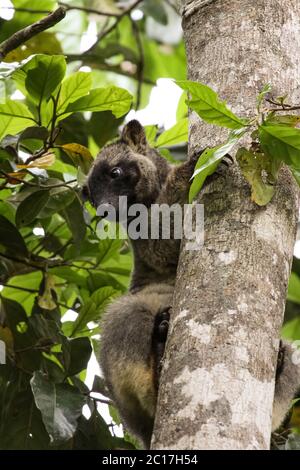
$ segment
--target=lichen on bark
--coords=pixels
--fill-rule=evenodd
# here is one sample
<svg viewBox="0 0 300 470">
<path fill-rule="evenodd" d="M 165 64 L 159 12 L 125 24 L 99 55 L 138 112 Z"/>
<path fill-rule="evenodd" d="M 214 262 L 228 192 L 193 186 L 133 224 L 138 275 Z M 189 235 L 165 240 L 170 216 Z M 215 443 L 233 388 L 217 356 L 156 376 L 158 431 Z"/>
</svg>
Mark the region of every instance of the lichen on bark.
<svg viewBox="0 0 300 470">
<path fill-rule="evenodd" d="M 281 170 L 274 199 L 265 207 L 259 207 L 250 201 L 250 187 L 241 175 L 237 165 L 233 164 L 225 175 L 217 177 L 205 186 L 198 198 L 205 208 L 205 241 L 201 252 L 187 251 L 183 240 L 177 275 L 172 318 L 161 381 L 152 448 L 181 449 L 269 449 L 277 355 L 298 216 L 298 191 L 286 167 Z M 216 0 L 212 2 L 187 1 L 183 8 L 183 26 L 187 50 L 189 79 L 202 82 L 214 88 L 222 98 L 226 99 L 236 113 L 244 116 L 253 114 L 257 94 L 265 83 L 271 82 L 278 94 L 290 93 L 292 102 L 299 102 L 300 50 L 300 21 L 298 0 L 271 0 Z M 221 142 L 227 132 L 214 126 L 207 126 L 192 112 L 190 118 L 189 150 L 215 145 Z"/>
</svg>

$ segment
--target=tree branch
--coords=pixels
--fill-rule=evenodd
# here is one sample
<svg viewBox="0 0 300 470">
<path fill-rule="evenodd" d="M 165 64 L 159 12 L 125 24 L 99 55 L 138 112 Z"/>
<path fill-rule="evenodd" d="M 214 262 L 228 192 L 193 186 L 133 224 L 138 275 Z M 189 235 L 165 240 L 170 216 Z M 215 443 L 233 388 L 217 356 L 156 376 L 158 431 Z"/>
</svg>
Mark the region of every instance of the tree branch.
<svg viewBox="0 0 300 470">
<path fill-rule="evenodd" d="M 113 13 L 105 12 L 92 8 L 77 6 L 73 6 L 67 3 L 63 2 L 58 2 L 59 5 L 63 7 L 68 11 L 73 10 L 81 11 L 90 14 L 96 14 L 100 16 L 112 17 L 116 17 L 120 15 L 119 13 Z"/>
<path fill-rule="evenodd" d="M 144 53 L 142 41 L 141 39 L 139 30 L 137 25 L 136 22 L 131 19 L 131 22 L 133 34 L 135 38 L 139 54 L 139 61 L 137 65 L 137 70 L 136 75 L 138 83 L 137 86 L 137 92 L 136 109 L 138 109 L 140 105 L 142 88 L 143 81 L 144 63 Z"/>
<path fill-rule="evenodd" d="M 7 179 L 11 179 L 12 178 L 17 181 L 17 182 L 22 183 L 28 186 L 35 187 L 42 189 L 49 190 L 54 188 L 65 187 L 68 189 L 74 189 L 68 185 L 77 182 L 76 178 L 67 182 L 64 182 L 52 185 L 44 185 L 30 181 L 27 181 L 17 177 L 18 176 L 13 176 L 13 177 L 4 171 L 0 169 L 0 175 L 1 175 Z"/>
<path fill-rule="evenodd" d="M 46 30 L 50 28 L 59 22 L 64 18 L 66 13 L 66 9 L 60 6 L 59 8 L 45 17 L 35 23 L 34 23 L 15 33 L 9 38 L 0 44 L 0 60 L 3 60 L 7 54 L 21 45 L 33 37 L 41 32 Z"/>
<path fill-rule="evenodd" d="M 131 13 L 131 11 L 135 9 L 139 3 L 143 0 L 136 0 L 129 8 L 120 14 L 112 25 L 100 34 L 94 44 L 86 51 L 85 50 L 85 54 L 92 52 L 99 43 L 105 37 L 114 30 L 119 23 L 122 19 L 125 16 Z"/>
</svg>

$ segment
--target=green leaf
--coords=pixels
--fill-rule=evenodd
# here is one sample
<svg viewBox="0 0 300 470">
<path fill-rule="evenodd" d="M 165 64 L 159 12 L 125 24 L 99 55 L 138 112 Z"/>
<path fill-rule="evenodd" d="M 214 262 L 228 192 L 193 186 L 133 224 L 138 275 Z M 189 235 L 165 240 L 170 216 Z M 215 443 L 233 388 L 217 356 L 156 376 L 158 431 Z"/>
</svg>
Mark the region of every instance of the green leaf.
<svg viewBox="0 0 300 470">
<path fill-rule="evenodd" d="M 85 277 L 81 275 L 75 270 L 67 266 L 60 266 L 62 267 L 51 268 L 50 273 L 55 275 L 67 281 L 71 284 L 74 284 L 81 287 L 87 288 L 87 281 Z M 80 269 L 79 266 L 78 269 Z"/>
<path fill-rule="evenodd" d="M 18 139 L 18 144 L 19 146 L 21 142 L 33 139 L 39 141 L 40 145 L 40 141 L 44 142 L 48 139 L 49 131 L 44 127 L 37 126 L 33 126 L 31 127 L 27 127 L 20 135 Z"/>
<path fill-rule="evenodd" d="M 30 273 L 24 274 L 20 274 L 20 265 L 16 264 L 16 269 L 13 274 L 13 276 L 9 280 L 9 285 L 18 287 L 21 286 L 25 289 L 29 289 L 29 292 L 5 286 L 2 292 L 6 299 L 10 299 L 16 301 L 21 306 L 22 306 L 26 313 L 30 314 L 37 294 L 42 280 L 42 273 L 36 270 Z"/>
<path fill-rule="evenodd" d="M 13 375 L 17 378 L 11 381 L 6 379 L 2 395 L 0 389 L 0 398 L 1 404 L 5 402 L 5 407 L 1 406 L 0 443 L 0 450 L 22 450 L 44 450 L 49 449 L 49 437 L 43 424 L 41 414 L 35 405 L 32 393 L 26 380 L 26 390 L 23 386 L 20 391 L 20 384 L 18 377 L 23 378 L 21 374 L 17 375 L 15 370 L 11 370 L 10 377 Z M 2 365 L 0 369 L 0 384 L 1 382 L 1 374 L 5 366 Z M 6 393 L 9 392 L 9 400 Z"/>
<path fill-rule="evenodd" d="M 223 157 L 232 150 L 234 146 L 238 141 L 238 137 L 231 137 L 225 144 L 217 146 L 213 148 L 209 148 L 204 151 L 200 156 L 196 165 L 194 173 L 192 177 L 193 179 L 189 192 L 189 202 L 191 203 L 197 195 L 201 189 L 207 177 L 208 176 L 214 173 Z"/>
<path fill-rule="evenodd" d="M 42 418 L 52 443 L 66 441 L 72 438 L 77 428 L 77 420 L 81 414 L 82 408 L 85 402 L 84 398 L 76 388 L 67 384 L 55 384 L 49 381 L 40 371 L 36 371 L 33 376 L 30 382 L 36 405 L 41 412 Z"/>
<path fill-rule="evenodd" d="M 98 262 L 102 264 L 116 256 L 119 255 L 119 252 L 122 245 L 122 240 L 116 239 L 111 239 L 107 238 L 100 241 L 98 249 Z"/>
<path fill-rule="evenodd" d="M 274 126 L 264 125 L 259 127 L 259 137 L 261 145 L 265 153 L 269 154 L 272 157 L 280 160 L 296 169 L 300 169 L 300 130 L 285 126 Z"/>
<path fill-rule="evenodd" d="M 8 100 L 5 104 L 0 104 L 0 140 L 2 140 L 6 135 L 10 134 L 14 135 L 18 133 L 23 130 L 30 125 L 30 123 L 34 120 L 33 116 L 26 106 L 22 103 L 15 101 Z"/>
<path fill-rule="evenodd" d="M 79 144 L 75 143 L 69 143 L 61 146 L 61 147 L 67 154 L 71 159 L 76 167 L 80 167 L 82 171 L 86 174 L 87 174 L 90 168 L 94 161 L 94 160 L 88 148 Z"/>
<path fill-rule="evenodd" d="M 72 233 L 75 245 L 79 247 L 81 243 L 84 239 L 86 231 L 86 226 L 83 215 L 83 209 L 81 205 L 76 197 L 70 205 L 64 209 L 62 213 L 65 218 L 70 229 Z"/>
<path fill-rule="evenodd" d="M 79 71 L 66 78 L 62 83 L 60 91 L 57 109 L 58 114 L 64 111 L 69 104 L 75 101 L 89 92 L 92 86 L 92 78 L 90 73 L 82 72 Z"/>
<path fill-rule="evenodd" d="M 116 119 L 116 118 L 111 111 L 104 111 L 102 112 L 95 112 L 93 113 L 88 125 L 88 129 L 94 140 L 99 147 L 103 147 L 107 142 L 111 140 L 118 135 L 118 127 L 122 124 L 123 118 Z"/>
<path fill-rule="evenodd" d="M 109 405 L 109 411 L 110 415 L 113 420 L 115 424 L 119 425 L 121 424 L 121 420 L 120 419 L 119 414 L 115 407 L 111 405 Z"/>
<path fill-rule="evenodd" d="M 147 141 L 151 147 L 152 146 L 154 145 L 154 144 L 157 132 L 157 126 L 155 125 L 147 125 L 149 126 L 144 126 L 145 133 Z"/>
<path fill-rule="evenodd" d="M 296 273 L 292 272 L 289 280 L 288 289 L 287 299 L 293 302 L 300 304 L 300 279 Z"/>
<path fill-rule="evenodd" d="M 98 321 L 105 308 L 110 302 L 119 292 L 111 287 L 102 287 L 95 292 L 94 292 L 90 298 L 81 309 L 77 318 L 74 323 L 74 324 L 71 336 L 73 336 L 77 333 L 85 329 L 87 324 L 91 321 Z"/>
<path fill-rule="evenodd" d="M 129 92 L 121 88 L 112 86 L 105 88 L 98 88 L 91 91 L 88 95 L 83 97 L 68 105 L 66 109 L 60 116 L 77 112 L 92 111 L 90 112 L 111 110 L 117 119 L 127 113 L 130 109 L 132 101 L 132 97 Z"/>
<path fill-rule="evenodd" d="M 44 208 L 48 201 L 49 197 L 49 192 L 45 190 L 38 190 L 29 196 L 20 203 L 17 209 L 16 214 L 16 225 L 19 226 L 28 225 L 33 222 L 43 208 Z"/>
<path fill-rule="evenodd" d="M 240 129 L 247 125 L 247 121 L 238 117 L 231 111 L 227 107 L 225 102 L 220 100 L 216 92 L 207 86 L 201 83 L 189 81 L 176 81 L 177 85 L 191 94 L 191 100 L 188 101 L 188 105 L 206 122 L 231 129 Z"/>
<path fill-rule="evenodd" d="M 91 274 L 87 280 L 88 287 L 91 292 L 93 292 L 101 287 L 108 286 L 110 286 L 119 291 L 124 291 L 126 290 L 122 284 L 113 276 L 107 272 L 97 272 L 98 271 L 91 273 Z"/>
<path fill-rule="evenodd" d="M 159 147 L 170 146 L 178 144 L 178 143 L 187 142 L 188 138 L 188 119 L 184 118 L 179 121 L 172 127 L 161 134 L 156 141 L 155 147 Z"/>
<path fill-rule="evenodd" d="M 51 95 L 63 79 L 66 71 L 66 62 L 64 57 L 60 55 L 48 55 L 38 54 L 13 74 L 13 78 L 20 88 L 24 93 L 24 87 L 34 102 L 39 103 L 50 98 Z"/>
<path fill-rule="evenodd" d="M 236 157 L 243 175 L 250 185 L 251 187 L 251 199 L 260 206 L 266 205 L 273 197 L 275 190 L 274 184 L 277 179 L 278 170 L 280 166 L 280 162 L 271 159 L 269 156 L 259 152 L 252 152 L 243 147 L 238 150 Z M 274 163 L 277 163 L 277 168 L 274 167 Z"/>
<path fill-rule="evenodd" d="M 0 228 L 1 226 L 0 235 L 0 244 L 4 246 L 8 251 L 15 255 L 27 256 L 28 253 L 26 245 L 20 233 L 16 227 L 9 221 L 4 217 L 0 214 Z"/>
<path fill-rule="evenodd" d="M 74 191 L 71 190 L 64 187 L 59 187 L 61 188 L 54 188 L 50 190 L 49 195 L 50 196 L 48 201 L 45 207 L 45 213 L 41 214 L 39 214 L 40 218 L 43 215 L 43 216 L 47 215 L 47 210 L 51 209 L 52 210 L 59 211 L 67 207 L 75 198 L 76 197 Z"/>
<path fill-rule="evenodd" d="M 66 369 L 68 376 L 73 376 L 86 369 L 89 360 L 92 352 L 92 347 L 89 338 L 85 337 L 77 337 L 79 338 L 68 339 L 65 345 L 67 349 L 66 355 L 68 359 L 67 361 L 68 363 Z"/>
<path fill-rule="evenodd" d="M 186 103 L 187 99 L 187 94 L 186 92 L 182 92 L 181 96 L 178 103 L 176 114 L 176 120 L 178 121 L 188 116 L 188 108 Z"/>
</svg>

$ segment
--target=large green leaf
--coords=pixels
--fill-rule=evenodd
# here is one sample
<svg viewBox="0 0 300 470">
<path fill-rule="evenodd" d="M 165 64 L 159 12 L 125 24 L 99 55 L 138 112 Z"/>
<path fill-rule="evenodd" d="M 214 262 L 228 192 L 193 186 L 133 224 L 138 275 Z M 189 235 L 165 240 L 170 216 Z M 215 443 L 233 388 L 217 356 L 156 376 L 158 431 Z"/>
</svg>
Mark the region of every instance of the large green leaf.
<svg viewBox="0 0 300 470">
<path fill-rule="evenodd" d="M 72 233 L 75 245 L 78 247 L 84 239 L 86 231 L 86 226 L 83 215 L 83 208 L 76 197 L 62 212 Z"/>
<path fill-rule="evenodd" d="M 41 412 L 42 418 L 52 443 L 66 441 L 72 438 L 77 428 L 77 420 L 81 414 L 82 407 L 85 402 L 85 398 L 80 393 L 77 388 L 67 384 L 55 384 L 49 381 L 40 371 L 36 371 L 33 376 L 30 382 L 36 405 Z"/>
<path fill-rule="evenodd" d="M 62 83 L 59 96 L 57 111 L 59 113 L 63 112 L 69 104 L 75 101 L 81 97 L 85 95 L 90 91 L 92 84 L 92 79 L 90 73 L 82 72 L 79 71 L 66 78 Z"/>
<path fill-rule="evenodd" d="M 95 141 L 99 147 L 103 147 L 107 142 L 117 136 L 117 131 L 119 127 L 123 120 L 122 118 L 116 119 L 111 111 L 105 111 L 101 112 L 94 112 L 89 122 L 88 127 L 90 133 Z"/>
<path fill-rule="evenodd" d="M 98 247 L 98 253 L 97 257 L 100 264 L 102 267 L 102 264 L 111 259 L 119 255 L 119 252 L 121 248 L 122 244 L 122 240 L 118 239 L 111 239 L 108 238 L 101 240 Z"/>
<path fill-rule="evenodd" d="M 20 384 L 21 380 L 16 380 L 9 383 L 6 380 L 3 396 L 3 400 L 1 400 L 1 389 L 0 392 L 0 401 L 1 405 L 0 416 L 0 450 L 42 450 L 49 449 L 49 437 L 44 426 L 39 410 L 36 408 L 32 393 L 29 387 L 20 390 Z M 0 366 L 0 382 L 1 376 L 4 366 Z M 7 391 L 10 395 L 8 400 Z M 20 379 L 23 376 L 19 375 Z M 5 408 L 3 405 L 5 402 Z"/>
<path fill-rule="evenodd" d="M 81 287 L 87 288 L 87 282 L 86 278 L 78 273 L 79 267 L 77 271 L 75 270 L 70 267 L 66 266 L 59 266 L 61 267 L 51 268 L 50 273 L 55 275 L 61 278 L 66 280 L 70 284 L 74 284 Z"/>
<path fill-rule="evenodd" d="M 39 54 L 35 56 L 22 67 L 13 74 L 13 78 L 23 93 L 25 91 L 29 94 L 30 99 L 38 103 L 48 99 L 63 79 L 66 71 L 66 62 L 64 57 L 60 55 L 49 56 L 47 55 Z"/>
<path fill-rule="evenodd" d="M 296 169 L 300 169 L 300 129 L 293 128 L 286 126 L 274 126 L 264 125 L 259 127 L 259 137 L 263 150 L 272 157 L 283 161 Z"/>
<path fill-rule="evenodd" d="M 81 309 L 77 318 L 74 323 L 72 332 L 71 336 L 73 336 L 84 329 L 86 329 L 86 325 L 91 321 L 98 321 L 105 308 L 110 302 L 118 293 L 114 288 L 107 286 L 109 287 L 102 287 L 92 294 L 90 298 L 84 305 Z"/>
<path fill-rule="evenodd" d="M 20 233 L 16 227 L 9 221 L 4 217 L 0 214 L 0 244 L 4 246 L 8 251 L 15 255 L 26 256 L 28 253 L 26 245 Z"/>
<path fill-rule="evenodd" d="M 42 273 L 36 270 L 25 274 L 19 274 L 20 270 L 20 264 L 18 267 L 13 276 L 9 280 L 9 286 L 14 286 L 17 288 L 9 287 L 5 286 L 2 292 L 3 296 L 7 299 L 13 300 L 23 307 L 27 314 L 30 314 L 37 294 L 42 280 Z M 22 290 L 18 289 L 20 286 L 26 290 Z"/>
<path fill-rule="evenodd" d="M 187 142 L 188 138 L 188 118 L 184 118 L 179 121 L 172 127 L 161 134 L 156 141 L 155 147 L 159 147 L 170 146 L 185 142 Z"/>
<path fill-rule="evenodd" d="M 220 100 L 216 92 L 207 86 L 201 83 L 189 81 L 177 81 L 178 86 L 190 93 L 191 97 L 187 104 L 206 122 L 231 129 L 239 129 L 245 126 L 247 122 L 235 115 L 232 111 L 228 109 L 225 102 Z"/>
<path fill-rule="evenodd" d="M 63 350 L 65 361 L 65 366 L 68 376 L 72 376 L 77 374 L 86 368 L 92 352 L 91 344 L 89 338 L 85 337 L 79 337 L 66 340 L 64 345 Z"/>
<path fill-rule="evenodd" d="M 105 88 L 98 88 L 93 90 L 86 96 L 80 98 L 67 106 L 66 110 L 60 114 L 60 117 L 68 115 L 77 112 L 92 111 L 90 112 L 111 110 L 114 116 L 118 118 L 129 112 L 132 101 L 132 97 L 129 92 L 121 88 L 112 86 Z"/>
<path fill-rule="evenodd" d="M 237 137 L 231 137 L 225 144 L 221 145 L 211 148 L 206 149 L 200 156 L 196 165 L 194 173 L 192 177 L 193 179 L 189 192 L 189 202 L 191 203 L 197 195 L 201 189 L 207 177 L 215 172 L 219 164 L 224 156 L 232 150 L 234 146 L 237 142 L 239 138 Z"/>
<path fill-rule="evenodd" d="M 47 203 L 49 198 L 49 192 L 45 190 L 39 190 L 30 195 L 25 199 L 21 202 L 17 209 L 16 214 L 16 222 L 17 226 L 27 225 L 34 221 L 34 220 Z"/>
<path fill-rule="evenodd" d="M 18 133 L 31 125 L 34 120 L 32 113 L 29 110 L 24 104 L 16 101 L 9 100 L 4 104 L 0 104 L 0 140 L 2 140 L 6 135 L 10 134 L 14 135 Z"/>
</svg>

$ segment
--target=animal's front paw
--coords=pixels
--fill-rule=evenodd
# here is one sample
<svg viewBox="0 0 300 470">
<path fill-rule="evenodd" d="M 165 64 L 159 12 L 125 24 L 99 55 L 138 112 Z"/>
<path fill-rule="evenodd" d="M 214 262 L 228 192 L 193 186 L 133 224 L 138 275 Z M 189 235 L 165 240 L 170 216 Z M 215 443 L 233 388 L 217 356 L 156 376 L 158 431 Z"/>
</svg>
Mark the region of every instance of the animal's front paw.
<svg viewBox="0 0 300 470">
<path fill-rule="evenodd" d="M 284 363 L 285 353 L 285 349 L 282 341 L 280 340 L 278 356 L 277 360 L 276 377 L 277 378 L 279 377 L 282 371 Z"/>
<path fill-rule="evenodd" d="M 172 307 L 170 306 L 167 307 L 162 309 L 156 314 L 154 328 L 154 336 L 158 342 L 164 343 L 166 342 L 169 326 L 170 314 Z"/>
</svg>

